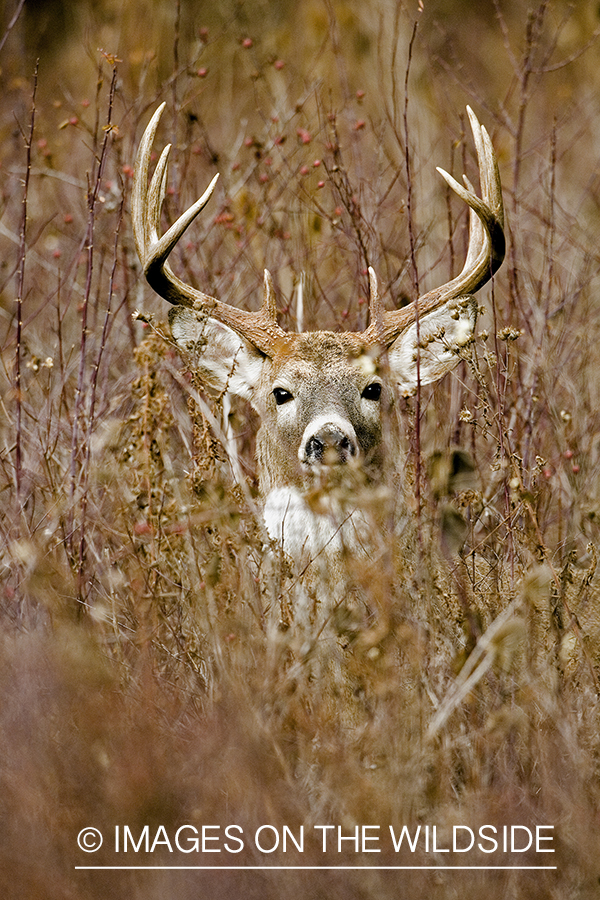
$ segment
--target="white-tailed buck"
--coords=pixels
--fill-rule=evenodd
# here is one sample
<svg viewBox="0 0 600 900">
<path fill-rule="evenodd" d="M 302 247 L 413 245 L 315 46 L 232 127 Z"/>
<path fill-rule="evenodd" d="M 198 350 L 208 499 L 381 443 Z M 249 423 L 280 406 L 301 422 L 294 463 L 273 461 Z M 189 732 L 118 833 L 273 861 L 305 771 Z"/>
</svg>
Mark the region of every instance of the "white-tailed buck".
<svg viewBox="0 0 600 900">
<path fill-rule="evenodd" d="M 185 350 L 206 386 L 219 392 L 227 391 L 249 400 L 262 421 L 257 437 L 257 458 L 267 531 L 297 561 L 338 553 L 343 546 L 357 547 L 368 525 L 359 512 L 335 515 L 335 509 L 317 513 L 307 499 L 324 472 L 359 467 L 375 480 L 383 465 L 382 400 L 387 392 L 413 393 L 418 385 L 434 382 L 455 366 L 459 359 L 458 350 L 472 339 L 478 305 L 471 295 L 489 280 L 504 259 L 503 206 L 499 173 L 491 141 L 472 111 L 468 110 L 478 158 L 482 199 L 478 198 L 465 177 L 466 189 L 439 168 L 448 185 L 471 207 L 467 258 L 461 273 L 450 282 L 423 295 L 414 303 L 396 311 L 385 310 L 380 300 L 375 272 L 370 268 L 370 319 L 366 331 L 346 333 L 320 332 L 288 333 L 278 325 L 273 287 L 269 273 L 265 270 L 263 303 L 259 311 L 251 312 L 232 307 L 180 281 L 167 262 L 170 252 L 213 193 L 217 175 L 201 198 L 160 237 L 160 208 L 165 195 L 169 146 L 164 149 L 149 183 L 150 154 L 164 104 L 154 114 L 142 138 L 136 161 L 133 188 L 133 224 L 137 249 L 147 281 L 156 292 L 173 305 L 169 318 L 172 334 L 180 349 Z"/>
</svg>

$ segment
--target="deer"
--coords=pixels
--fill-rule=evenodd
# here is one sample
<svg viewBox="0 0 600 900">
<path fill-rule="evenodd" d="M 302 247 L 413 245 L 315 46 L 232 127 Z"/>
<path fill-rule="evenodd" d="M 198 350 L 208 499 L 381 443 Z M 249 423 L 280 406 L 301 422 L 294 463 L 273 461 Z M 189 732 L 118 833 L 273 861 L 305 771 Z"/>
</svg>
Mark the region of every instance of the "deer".
<svg viewBox="0 0 600 900">
<path fill-rule="evenodd" d="M 167 166 L 170 144 L 163 149 L 150 179 L 150 157 L 164 103 L 155 111 L 142 137 L 135 162 L 132 191 L 132 222 L 136 247 L 145 278 L 152 289 L 172 305 L 168 319 L 173 340 L 208 389 L 222 395 L 227 392 L 250 402 L 261 422 L 256 437 L 256 457 L 263 519 L 269 538 L 299 566 L 319 558 L 339 558 L 343 549 L 362 552 L 368 542 L 369 520 L 360 509 L 338 504 L 333 490 L 331 503 L 316 507 L 311 498 L 326 474 L 364 472 L 370 484 L 376 484 L 384 467 L 383 411 L 385 396 L 414 394 L 418 386 L 437 381 L 458 364 L 462 351 L 472 340 L 479 306 L 473 295 L 497 272 L 505 256 L 504 213 L 498 162 L 488 133 L 467 106 L 479 167 L 481 199 L 465 175 L 463 186 L 443 169 L 437 169 L 450 187 L 469 207 L 469 237 L 465 263 L 459 275 L 400 309 L 384 309 L 374 269 L 369 267 L 369 315 L 367 327 L 361 332 L 316 331 L 297 333 L 284 330 L 279 324 L 272 275 L 265 269 L 262 304 L 256 312 L 238 309 L 180 280 L 167 261 L 171 251 L 213 195 L 218 176 L 214 177 L 203 195 L 161 235 L 160 213 L 167 186 Z"/>
</svg>

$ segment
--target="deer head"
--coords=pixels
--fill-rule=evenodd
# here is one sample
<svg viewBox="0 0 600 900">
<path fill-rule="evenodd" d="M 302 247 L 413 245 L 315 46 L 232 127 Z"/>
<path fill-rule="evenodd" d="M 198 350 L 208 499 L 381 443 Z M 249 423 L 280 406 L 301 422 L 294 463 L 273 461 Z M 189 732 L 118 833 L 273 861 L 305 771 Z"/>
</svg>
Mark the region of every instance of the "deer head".
<svg viewBox="0 0 600 900">
<path fill-rule="evenodd" d="M 382 468 L 381 400 L 392 389 L 409 396 L 421 385 L 436 381 L 458 363 L 458 349 L 471 341 L 478 307 L 471 295 L 489 280 L 504 259 L 503 206 L 499 173 L 491 141 L 472 111 L 468 109 L 479 164 L 482 199 L 476 196 L 467 178 L 463 188 L 445 171 L 438 169 L 450 186 L 470 207 L 468 254 L 462 272 L 450 282 L 423 295 L 415 303 L 395 311 L 385 310 L 380 300 L 375 272 L 370 268 L 369 326 L 362 332 L 335 333 L 329 332 L 286 333 L 278 324 L 272 278 L 265 270 L 263 304 L 256 313 L 237 309 L 180 281 L 166 261 L 174 246 L 211 197 L 218 175 L 214 178 L 205 193 L 160 237 L 160 208 L 165 195 L 169 146 L 164 149 L 149 183 L 150 153 L 164 104 L 154 114 L 141 140 L 135 167 L 132 208 L 135 241 L 146 279 L 155 292 L 174 305 L 169 317 L 172 334 L 178 346 L 188 354 L 206 386 L 220 392 L 228 391 L 250 401 L 262 421 L 257 440 L 260 487 L 265 503 L 266 523 L 273 537 L 282 537 L 285 514 L 293 522 L 307 517 L 302 498 L 324 467 L 361 466 L 373 475 Z M 291 553 L 306 544 L 301 524 Z"/>
</svg>

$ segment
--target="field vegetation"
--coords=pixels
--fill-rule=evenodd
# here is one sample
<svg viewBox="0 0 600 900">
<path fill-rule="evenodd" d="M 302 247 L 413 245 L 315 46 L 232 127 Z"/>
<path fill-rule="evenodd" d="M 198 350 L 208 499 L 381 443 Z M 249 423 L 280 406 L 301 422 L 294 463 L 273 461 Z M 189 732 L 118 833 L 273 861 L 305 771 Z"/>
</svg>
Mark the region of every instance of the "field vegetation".
<svg viewBox="0 0 600 900">
<path fill-rule="evenodd" d="M 0 883 L 4 898 L 306 897 L 351 898 L 597 898 L 600 891 L 600 588 L 596 569 L 600 530 L 600 202 L 599 11 L 596 3 L 350 0 L 186 2 L 182 0 L 11 3 L 0 12 Z M 467 242 L 467 212 L 435 171 L 436 164 L 477 181 L 477 166 L 465 109 L 470 104 L 489 131 L 499 159 L 507 217 L 507 257 L 502 269 L 481 293 L 476 339 L 452 374 L 408 399 L 397 397 L 386 413 L 386 428 L 403 446 L 389 461 L 385 495 L 361 492 L 367 512 L 379 515 L 370 561 L 347 560 L 347 595 L 322 625 L 298 621 L 297 601 L 312 572 L 297 572 L 264 537 L 254 458 L 255 415 L 248 406 L 209 396 L 180 359 L 168 334 L 166 306 L 142 278 L 131 231 L 131 170 L 143 129 L 160 102 L 167 101 L 156 145 L 173 144 L 163 223 L 174 221 L 220 172 L 215 196 L 172 256 L 180 277 L 235 306 L 258 307 L 265 265 L 274 275 L 282 326 L 291 329 L 362 329 L 366 324 L 369 266 L 375 267 L 389 309 L 447 281 L 462 268 Z M 114 854 L 114 826 L 172 837 L 180 826 L 239 826 L 248 837 L 264 824 L 312 835 L 315 826 L 380 826 L 381 854 L 356 853 L 350 841 L 323 854 L 321 840 L 307 839 L 304 852 L 260 853 L 249 839 L 240 853 L 184 854 L 159 843 L 154 853 Z M 439 853 L 392 849 L 388 829 L 437 827 L 439 849 L 457 826 L 553 826 L 553 853 Z M 221 871 L 82 871 L 75 866 L 230 865 Z M 93 825 L 106 837 L 98 853 L 81 852 L 76 835 Z M 261 865 L 365 866 L 359 870 L 248 870 Z M 470 865 L 471 871 L 376 869 L 393 866 Z M 556 869 L 475 869 L 490 866 L 556 865 Z"/>
</svg>

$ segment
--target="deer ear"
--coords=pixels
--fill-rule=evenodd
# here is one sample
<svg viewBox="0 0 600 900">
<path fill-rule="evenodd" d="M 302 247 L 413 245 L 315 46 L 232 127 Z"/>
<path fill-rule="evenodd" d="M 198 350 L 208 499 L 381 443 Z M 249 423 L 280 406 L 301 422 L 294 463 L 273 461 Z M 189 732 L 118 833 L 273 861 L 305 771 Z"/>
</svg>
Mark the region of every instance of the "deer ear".
<svg viewBox="0 0 600 900">
<path fill-rule="evenodd" d="M 472 338 L 477 315 L 478 305 L 474 297 L 461 297 L 450 301 L 439 308 L 421 317 L 419 323 L 420 346 L 419 373 L 420 384 L 428 384 L 436 381 L 457 365 L 460 359 L 457 351 L 468 344 Z M 391 376 L 397 381 L 401 393 L 406 396 L 411 396 L 417 389 L 417 346 L 416 325 L 412 324 L 388 349 L 388 357 Z"/>
<path fill-rule="evenodd" d="M 172 336 L 194 371 L 198 373 L 208 388 L 219 393 L 230 392 L 245 399 L 252 401 L 256 387 L 260 378 L 265 357 L 260 351 L 230 328 L 214 319 L 198 313 L 188 307 L 176 306 L 170 310 L 169 319 Z"/>
</svg>

